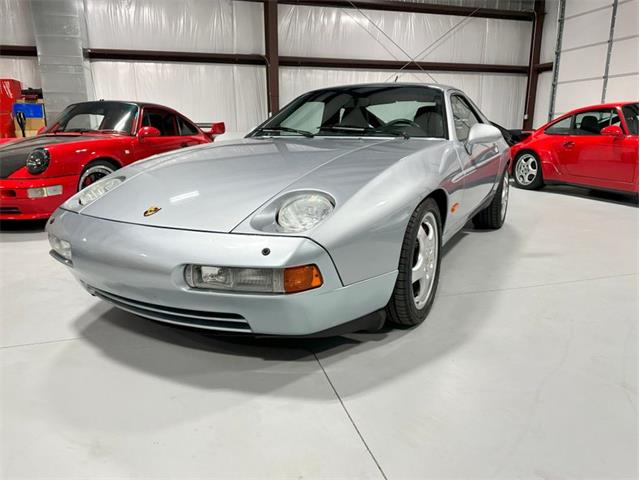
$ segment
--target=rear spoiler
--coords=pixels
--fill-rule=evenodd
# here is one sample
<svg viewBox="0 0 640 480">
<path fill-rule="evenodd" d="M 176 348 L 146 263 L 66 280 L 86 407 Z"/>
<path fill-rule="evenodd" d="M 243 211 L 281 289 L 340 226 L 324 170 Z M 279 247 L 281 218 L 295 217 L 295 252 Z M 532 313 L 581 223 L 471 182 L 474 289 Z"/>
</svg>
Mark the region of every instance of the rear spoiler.
<svg viewBox="0 0 640 480">
<path fill-rule="evenodd" d="M 514 129 L 512 130 L 508 130 L 509 132 L 512 136 L 518 143 L 523 141 L 530 136 L 531 136 L 534 131 L 532 130 L 522 130 Z"/>
<path fill-rule="evenodd" d="M 213 140 L 218 136 L 226 132 L 226 127 L 224 122 L 215 122 L 213 123 L 198 123 L 196 124 L 207 136 Z"/>
</svg>

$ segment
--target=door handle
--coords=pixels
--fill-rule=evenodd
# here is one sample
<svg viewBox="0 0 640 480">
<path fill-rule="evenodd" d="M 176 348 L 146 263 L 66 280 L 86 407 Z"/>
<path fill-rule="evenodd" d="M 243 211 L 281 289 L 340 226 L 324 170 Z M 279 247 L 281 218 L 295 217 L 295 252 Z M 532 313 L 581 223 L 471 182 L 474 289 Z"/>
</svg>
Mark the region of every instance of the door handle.
<svg viewBox="0 0 640 480">
<path fill-rule="evenodd" d="M 575 144 L 575 142 L 571 141 L 567 141 L 563 143 L 563 145 L 564 147 L 570 149 L 571 147 L 572 149 Z"/>
</svg>

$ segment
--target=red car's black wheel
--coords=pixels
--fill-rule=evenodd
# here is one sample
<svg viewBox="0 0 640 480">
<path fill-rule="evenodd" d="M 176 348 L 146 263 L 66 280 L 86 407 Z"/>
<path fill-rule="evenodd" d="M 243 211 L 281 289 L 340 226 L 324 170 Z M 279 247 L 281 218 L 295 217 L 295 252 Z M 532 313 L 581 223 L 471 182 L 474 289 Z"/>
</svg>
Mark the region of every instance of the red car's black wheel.
<svg viewBox="0 0 640 480">
<path fill-rule="evenodd" d="M 114 172 L 118 168 L 112 163 L 105 160 L 98 160 L 93 162 L 92 162 L 85 167 L 82 172 L 78 184 L 78 191 L 79 191 L 89 186 L 98 180 Z"/>
</svg>

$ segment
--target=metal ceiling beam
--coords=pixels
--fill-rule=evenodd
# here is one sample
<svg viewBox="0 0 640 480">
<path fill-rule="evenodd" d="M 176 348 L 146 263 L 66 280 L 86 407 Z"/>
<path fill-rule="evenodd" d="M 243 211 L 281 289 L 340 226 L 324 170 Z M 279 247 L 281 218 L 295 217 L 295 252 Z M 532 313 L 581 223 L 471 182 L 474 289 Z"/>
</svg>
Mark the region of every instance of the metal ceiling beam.
<svg viewBox="0 0 640 480">
<path fill-rule="evenodd" d="M 490 18 L 525 21 L 533 21 L 535 16 L 533 11 L 524 11 L 484 8 L 478 8 L 467 6 L 458 6 L 391 0 L 277 0 L 281 4 L 324 7 L 354 8 L 389 11 L 462 16 L 470 16 L 482 18 Z M 240 1 L 263 2 L 270 0 L 236 0 Z"/>
<path fill-rule="evenodd" d="M 539 63 L 534 66 L 535 69 L 540 73 L 553 70 L 553 62 L 545 62 L 543 63 Z"/>
<path fill-rule="evenodd" d="M 166 51 L 99 49 L 88 49 L 84 51 L 87 58 L 93 60 L 125 60 L 190 63 L 217 63 L 228 64 L 265 65 L 276 63 L 280 66 L 291 67 L 298 67 L 385 70 L 397 70 L 407 63 L 403 61 L 387 60 L 349 59 L 287 56 L 274 56 L 270 59 L 266 56 L 251 54 L 235 54 L 201 53 Z M 417 62 L 404 68 L 412 70 L 463 72 L 528 74 L 530 67 L 523 65 L 511 65 L 489 64 L 442 62 Z M 540 71 L 544 71 L 550 68 L 552 64 L 539 64 L 534 67 Z"/>
<path fill-rule="evenodd" d="M 425 71 L 471 72 L 489 73 L 496 73 L 527 74 L 529 70 L 529 66 L 466 63 L 434 62 L 413 62 L 410 64 L 404 61 L 325 58 L 282 56 L 280 58 L 280 65 L 290 67 L 304 67 L 350 69 L 387 70 L 398 70 L 404 66 L 404 70 Z"/>
<path fill-rule="evenodd" d="M 34 46 L 26 46 L 4 45 L 0 45 L 0 56 L 22 56 L 37 57 L 37 48 Z"/>
<path fill-rule="evenodd" d="M 94 60 L 126 60 L 193 63 L 216 63 L 229 64 L 252 65 L 265 65 L 265 60 L 262 55 L 252 54 L 235 54 L 213 53 L 187 52 L 146 50 L 95 49 L 85 49 L 85 57 Z"/>
<path fill-rule="evenodd" d="M 534 6 L 535 17 L 532 30 L 530 53 L 529 68 L 527 82 L 527 90 L 523 123 L 523 130 L 529 130 L 532 128 L 537 92 L 538 79 L 540 71 L 537 67 L 540 63 L 540 56 L 545 10 L 545 0 L 536 0 Z"/>
</svg>

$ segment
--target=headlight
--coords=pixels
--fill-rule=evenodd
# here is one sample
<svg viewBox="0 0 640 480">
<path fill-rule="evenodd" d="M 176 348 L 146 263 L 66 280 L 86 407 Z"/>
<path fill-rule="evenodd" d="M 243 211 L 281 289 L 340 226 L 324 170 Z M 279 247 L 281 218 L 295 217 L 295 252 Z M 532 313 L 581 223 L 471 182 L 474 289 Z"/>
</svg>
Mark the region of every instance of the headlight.
<svg viewBox="0 0 640 480">
<path fill-rule="evenodd" d="M 40 198 L 52 196 L 61 195 L 63 191 L 62 185 L 54 185 L 54 186 L 31 188 L 27 189 L 27 194 L 28 198 Z"/>
<path fill-rule="evenodd" d="M 102 179 L 80 191 L 78 198 L 79 205 L 85 206 L 100 198 L 110 190 L 122 183 L 126 178 L 120 175 L 119 177 L 107 178 Z"/>
<path fill-rule="evenodd" d="M 41 173 L 45 171 L 49 164 L 50 154 L 46 149 L 35 149 L 28 156 L 26 161 L 26 165 L 28 172 L 35 175 Z"/>
<path fill-rule="evenodd" d="M 326 195 L 319 193 L 306 193 L 290 198 L 280 209 L 277 216 L 277 222 L 284 231 L 289 232 L 300 232 L 308 230 L 314 227 L 326 218 L 332 213 L 334 206 L 332 202 Z"/>
<path fill-rule="evenodd" d="M 324 283 L 319 268 L 314 264 L 285 268 L 251 268 L 193 265 L 187 265 L 185 269 L 185 280 L 191 288 L 219 291 L 229 291 L 249 293 L 297 293 L 320 287 Z"/>
<path fill-rule="evenodd" d="M 72 258 L 71 248 L 71 244 L 67 241 L 61 239 L 49 233 L 49 240 L 52 250 L 58 255 L 68 262 L 71 262 Z"/>
</svg>

